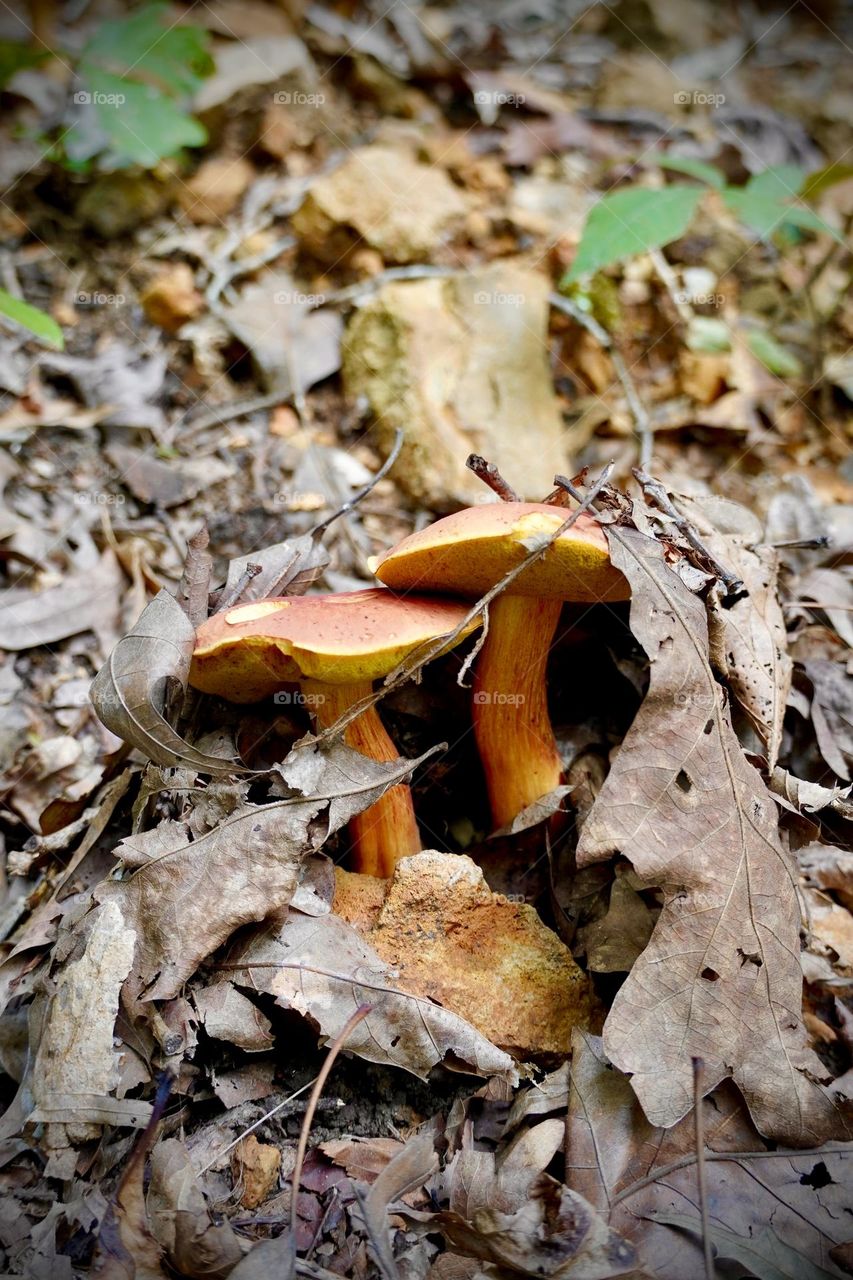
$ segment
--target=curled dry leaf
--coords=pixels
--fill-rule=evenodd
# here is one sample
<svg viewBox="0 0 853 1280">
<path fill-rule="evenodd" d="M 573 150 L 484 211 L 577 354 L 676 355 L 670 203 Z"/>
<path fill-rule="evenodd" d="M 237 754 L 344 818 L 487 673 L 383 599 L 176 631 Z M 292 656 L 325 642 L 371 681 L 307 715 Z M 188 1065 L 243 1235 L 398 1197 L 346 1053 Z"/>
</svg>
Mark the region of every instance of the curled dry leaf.
<svg viewBox="0 0 853 1280">
<path fill-rule="evenodd" d="M 234 771 L 234 763 L 199 751 L 183 740 L 170 725 L 164 715 L 168 700 L 176 688 L 185 691 L 195 637 L 194 628 L 175 599 L 163 589 L 145 609 L 131 631 L 119 641 L 92 683 L 90 694 L 97 715 L 106 727 L 142 752 L 147 758 L 158 764 L 173 767 L 188 766 L 212 775 Z"/>
<path fill-rule="evenodd" d="M 802 984 L 799 956 L 799 911 L 792 868 L 779 839 L 775 806 L 756 771 L 746 761 L 730 723 L 722 689 L 713 678 L 707 658 L 707 627 L 703 605 L 665 564 L 659 544 L 630 529 L 608 530 L 613 561 L 632 583 L 631 626 L 652 664 L 649 692 L 622 745 L 581 834 L 577 862 L 583 867 L 619 852 L 630 860 L 644 883 L 664 889 L 664 905 L 651 940 L 618 993 L 605 1023 L 604 1044 L 613 1063 L 629 1075 L 648 1119 L 664 1127 L 676 1123 L 692 1108 L 692 1056 L 703 1059 L 706 1089 L 731 1076 L 741 1090 L 760 1131 L 794 1146 L 848 1133 L 842 1110 L 820 1082 L 828 1074 L 808 1046 L 801 1016 Z"/>
<path fill-rule="evenodd" d="M 391 1204 L 410 1191 L 424 1184 L 436 1170 L 438 1162 L 432 1135 L 427 1134 L 411 1138 L 378 1175 L 367 1194 L 359 1198 L 365 1226 L 383 1276 L 395 1280 L 399 1275 L 392 1250 L 387 1217 Z"/>
<path fill-rule="evenodd" d="M 556 1279 L 576 1276 L 580 1280 L 601 1280 L 636 1273 L 637 1257 L 634 1247 L 609 1228 L 604 1220 L 582 1196 L 545 1174 L 540 1174 L 529 1187 L 525 1199 L 511 1211 L 486 1207 L 475 1210 L 470 1221 L 451 1210 L 432 1215 L 430 1229 L 442 1231 L 455 1251 L 522 1275 L 546 1275 Z"/>
<path fill-rule="evenodd" d="M 761 544 L 762 528 L 750 511 L 727 499 L 678 496 L 678 503 L 698 529 L 708 550 L 743 582 L 749 593 L 731 603 L 712 591 L 709 600 L 710 657 L 713 667 L 725 676 L 767 750 L 770 768 L 775 766 L 781 744 L 783 722 L 793 666 L 787 652 L 787 634 L 784 616 L 777 594 L 778 554 L 772 547 Z"/>
<path fill-rule="evenodd" d="M 353 929 L 336 915 L 309 916 L 292 909 L 284 923 L 258 932 L 229 956 L 229 967 L 240 969 L 239 983 L 274 995 L 281 1006 L 295 1009 L 315 1023 L 326 1040 L 332 1040 L 342 1031 L 356 1006 L 369 1003 L 372 1011 L 349 1033 L 346 1050 L 373 1062 L 401 1067 L 424 1079 L 440 1061 L 450 1068 L 483 1075 L 498 1075 L 515 1083 L 519 1076 L 510 1056 L 497 1048 L 461 1017 L 427 1000 L 399 989 L 393 972 Z"/>
<path fill-rule="evenodd" d="M 155 1146 L 151 1159 L 151 1179 L 147 1203 L 149 1223 L 153 1234 L 164 1251 L 170 1264 L 179 1275 L 200 1280 L 225 1280 L 243 1256 L 238 1238 L 227 1221 L 214 1222 L 198 1183 L 190 1158 L 183 1144 L 178 1139 L 169 1139 Z"/>
<path fill-rule="evenodd" d="M 815 691 L 811 705 L 811 714 L 818 745 L 823 758 L 836 775 L 845 782 L 850 782 L 853 775 L 853 677 L 840 662 L 814 660 L 805 662 L 805 669 Z"/>
<path fill-rule="evenodd" d="M 246 603 L 270 596 L 301 595 L 314 583 L 329 562 L 328 552 L 315 534 L 310 533 L 275 544 L 230 561 L 221 599 L 234 602 L 233 598 L 238 589 L 240 603 Z M 259 566 L 261 571 L 250 578 L 246 576 L 250 565 Z"/>
</svg>

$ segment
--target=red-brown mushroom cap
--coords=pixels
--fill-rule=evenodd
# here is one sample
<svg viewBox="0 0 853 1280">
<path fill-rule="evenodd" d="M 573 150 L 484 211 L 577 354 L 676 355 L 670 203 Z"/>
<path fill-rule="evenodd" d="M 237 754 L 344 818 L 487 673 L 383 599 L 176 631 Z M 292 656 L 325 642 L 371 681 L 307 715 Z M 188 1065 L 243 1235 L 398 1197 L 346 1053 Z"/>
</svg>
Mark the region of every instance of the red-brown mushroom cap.
<svg viewBox="0 0 853 1280">
<path fill-rule="evenodd" d="M 189 679 L 191 686 L 236 702 L 251 702 L 272 694 L 284 684 L 311 679 L 333 684 L 369 683 L 386 675 L 419 646 L 453 631 L 463 620 L 468 609 L 461 601 L 434 596 L 397 596 L 382 587 L 353 592 L 266 600 L 236 607 L 211 616 L 198 630 Z M 474 619 L 453 643 L 457 643 L 480 624 Z"/>
<path fill-rule="evenodd" d="M 404 539 L 376 561 L 375 572 L 379 579 L 394 590 L 440 591 L 472 598 L 482 596 L 510 570 L 518 566 L 543 539 L 560 527 L 569 514 L 565 509 L 542 503 L 498 502 L 461 510 Z M 586 602 L 624 600 L 630 595 L 626 579 L 610 562 L 607 541 L 598 522 L 584 512 L 563 534 L 506 589 L 508 594 Z"/>
</svg>

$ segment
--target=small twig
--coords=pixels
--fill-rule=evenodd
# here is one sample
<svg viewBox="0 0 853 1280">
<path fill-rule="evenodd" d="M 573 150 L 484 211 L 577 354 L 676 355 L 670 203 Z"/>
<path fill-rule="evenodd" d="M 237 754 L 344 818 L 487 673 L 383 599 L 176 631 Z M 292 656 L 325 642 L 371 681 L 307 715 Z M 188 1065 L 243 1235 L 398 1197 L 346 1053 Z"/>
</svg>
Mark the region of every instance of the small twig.
<svg viewBox="0 0 853 1280">
<path fill-rule="evenodd" d="M 775 549 L 823 549 L 831 546 L 831 540 L 830 536 L 826 534 L 808 538 L 793 539 L 764 544 Z"/>
<path fill-rule="evenodd" d="M 792 601 L 782 602 L 782 608 L 799 608 L 830 610 L 836 610 L 840 612 L 849 612 L 853 611 L 853 606 L 836 604 L 829 602 L 825 602 L 802 600 L 796 600 Z"/>
<path fill-rule="evenodd" d="M 306 1108 L 297 1148 L 295 1163 L 291 1179 L 291 1246 L 294 1259 L 296 1248 L 297 1212 L 297 1201 L 308 1140 L 320 1095 L 334 1063 L 341 1049 L 355 1027 L 371 1012 L 372 1006 L 363 1003 L 352 1014 L 333 1043 L 323 1065 L 316 1079 Z"/>
<path fill-rule="evenodd" d="M 356 301 L 386 284 L 393 281 L 405 281 L 426 278 L 447 278 L 458 274 L 458 269 L 424 264 L 413 264 L 406 266 L 392 267 L 364 280 L 322 296 L 314 305 L 315 308 L 333 305 L 339 305 Z"/>
<path fill-rule="evenodd" d="M 396 431 L 394 443 L 390 452 L 383 463 L 368 483 L 349 500 L 341 505 L 334 513 L 312 528 L 311 532 L 312 536 L 317 536 L 322 532 L 334 521 L 351 511 L 365 499 L 372 491 L 380 480 L 386 476 L 397 460 L 400 454 L 404 440 L 404 431 L 399 427 Z"/>
<path fill-rule="evenodd" d="M 679 290 L 677 278 L 670 265 L 659 248 L 653 248 L 648 251 L 650 259 L 660 280 L 664 286 L 680 318 L 685 324 L 689 324 L 694 318 L 693 309 Z"/>
<path fill-rule="evenodd" d="M 632 413 L 640 440 L 640 466 L 647 467 L 652 458 L 654 436 L 652 425 L 627 366 L 611 335 L 592 317 L 570 300 L 553 291 L 549 296 L 550 305 L 568 315 L 584 328 L 610 353 L 614 368 Z"/>
<path fill-rule="evenodd" d="M 494 463 L 488 461 L 480 455 L 472 453 L 467 457 L 465 465 L 470 470 L 492 490 L 502 501 L 517 502 L 521 500 L 519 496 L 503 477 Z"/>
<path fill-rule="evenodd" d="M 703 1060 L 695 1055 L 692 1060 L 694 1083 L 694 1118 L 698 1185 L 704 1260 L 706 1280 L 714 1280 L 715 1272 L 709 1225 L 707 1175 L 706 1171 L 703 1099 Z"/>
<path fill-rule="evenodd" d="M 721 563 L 710 551 L 701 539 L 692 524 L 679 512 L 670 499 L 664 485 L 646 472 L 641 466 L 632 469 L 645 494 L 671 519 L 679 531 L 696 551 L 712 565 L 717 575 L 725 587 L 730 604 L 748 594 L 743 581 Z"/>
<path fill-rule="evenodd" d="M 254 578 L 262 572 L 262 566 L 255 563 L 248 563 L 230 592 L 218 600 L 215 612 L 221 612 L 234 606 L 241 598 Z"/>
<path fill-rule="evenodd" d="M 214 406 L 191 420 L 182 435 L 182 440 L 187 441 L 211 426 L 224 423 L 265 410 L 274 408 L 291 399 L 291 390 L 283 386 L 269 392 L 245 399 L 240 399 L 218 406 Z"/>
</svg>

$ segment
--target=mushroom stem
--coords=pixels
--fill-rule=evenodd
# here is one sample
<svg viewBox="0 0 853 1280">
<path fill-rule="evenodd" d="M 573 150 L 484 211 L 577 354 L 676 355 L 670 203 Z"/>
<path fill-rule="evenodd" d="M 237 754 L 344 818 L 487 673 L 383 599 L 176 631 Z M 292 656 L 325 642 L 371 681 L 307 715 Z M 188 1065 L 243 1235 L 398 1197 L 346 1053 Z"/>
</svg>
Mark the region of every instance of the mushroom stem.
<svg viewBox="0 0 853 1280">
<path fill-rule="evenodd" d="M 422 845 L 409 787 L 403 783 L 389 788 L 371 807 L 351 819 L 349 825 L 353 869 L 365 874 L 382 877 L 392 876 L 396 862 L 402 858 L 420 852 Z M 337 685 L 315 680 L 303 680 L 302 689 L 310 703 L 319 730 L 329 728 L 356 703 L 373 692 L 370 681 Z M 381 721 L 376 706 L 371 706 L 345 729 L 344 738 L 346 744 L 372 760 L 389 762 L 399 760 L 399 753 Z"/>
<path fill-rule="evenodd" d="M 473 698 L 473 719 L 476 739 L 488 789 L 493 821 L 497 829 L 509 825 L 517 814 L 561 783 L 562 763 L 552 729 L 547 704 L 546 669 L 550 645 L 560 617 L 561 600 L 503 595 L 491 603 L 488 635 L 477 662 Z"/>
</svg>

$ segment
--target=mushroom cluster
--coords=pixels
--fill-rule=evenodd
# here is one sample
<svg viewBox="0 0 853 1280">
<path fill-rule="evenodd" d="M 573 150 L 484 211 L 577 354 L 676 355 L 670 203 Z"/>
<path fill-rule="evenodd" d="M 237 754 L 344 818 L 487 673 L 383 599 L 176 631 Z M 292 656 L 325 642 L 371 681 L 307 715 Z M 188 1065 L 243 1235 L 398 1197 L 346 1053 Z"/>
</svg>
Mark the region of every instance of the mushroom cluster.
<svg viewBox="0 0 853 1280">
<path fill-rule="evenodd" d="M 237 703 L 255 702 L 290 685 L 299 687 L 302 702 L 313 714 L 318 730 L 326 729 L 371 694 L 374 682 L 385 677 L 410 655 L 433 643 L 437 654 L 446 652 L 479 626 L 481 619 L 468 620 L 471 607 L 549 538 L 553 539 L 542 554 L 526 566 L 489 606 L 488 631 L 475 667 L 472 716 L 495 828 L 507 826 L 521 812 L 560 784 L 562 767 L 547 707 L 546 663 L 564 602 L 611 602 L 628 598 L 628 583 L 610 561 L 606 539 L 597 521 L 584 512 L 556 536 L 568 513 L 546 503 L 500 502 L 461 510 L 404 539 L 375 562 L 375 574 L 384 586 L 360 591 L 263 600 L 214 613 L 198 630 L 190 674 L 193 687 Z M 349 824 L 353 869 L 375 876 L 390 876 L 398 860 L 422 849 L 409 786 L 396 785 Z M 374 761 L 394 761 L 399 755 L 373 704 L 346 725 L 345 742 Z"/>
</svg>

